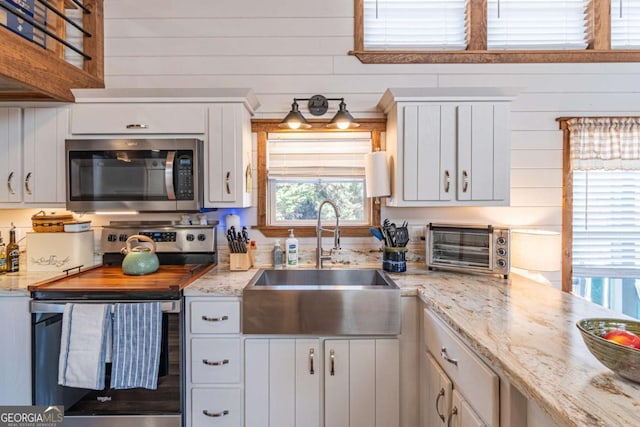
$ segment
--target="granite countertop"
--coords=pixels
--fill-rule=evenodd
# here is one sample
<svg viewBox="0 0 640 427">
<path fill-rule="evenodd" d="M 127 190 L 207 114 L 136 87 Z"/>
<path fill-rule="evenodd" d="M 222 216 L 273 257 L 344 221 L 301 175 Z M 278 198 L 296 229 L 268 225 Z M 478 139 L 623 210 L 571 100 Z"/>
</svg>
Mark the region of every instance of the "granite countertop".
<svg viewBox="0 0 640 427">
<path fill-rule="evenodd" d="M 417 296 L 452 328 L 502 376 L 545 411 L 560 426 L 640 426 L 640 385 L 621 378 L 604 366 L 588 351 L 575 324 L 578 320 L 588 317 L 621 317 L 615 313 L 580 298 L 514 274 L 507 280 L 486 276 L 427 271 L 424 267 L 410 268 L 407 272 L 388 274 L 401 288 L 403 296 Z M 240 297 L 244 287 L 259 269 L 253 268 L 247 271 L 229 271 L 228 265 L 219 265 L 184 289 L 184 296 Z M 59 273 L 33 272 L 21 272 L 0 276 L 0 296 L 28 296 L 27 286 L 51 278 Z"/>
<path fill-rule="evenodd" d="M 515 274 L 508 280 L 485 276 L 429 271 L 423 268 L 410 268 L 407 272 L 388 274 L 401 288 L 403 296 L 417 296 L 465 339 L 468 344 L 491 364 L 494 370 L 544 410 L 560 426 L 640 426 L 640 385 L 621 378 L 604 366 L 588 351 L 575 324 L 580 319 L 588 317 L 621 317 L 619 315 L 585 300 Z M 220 266 L 183 290 L 186 296 L 241 296 L 243 288 L 258 270 L 256 268 L 243 272 L 230 271 Z"/>
</svg>

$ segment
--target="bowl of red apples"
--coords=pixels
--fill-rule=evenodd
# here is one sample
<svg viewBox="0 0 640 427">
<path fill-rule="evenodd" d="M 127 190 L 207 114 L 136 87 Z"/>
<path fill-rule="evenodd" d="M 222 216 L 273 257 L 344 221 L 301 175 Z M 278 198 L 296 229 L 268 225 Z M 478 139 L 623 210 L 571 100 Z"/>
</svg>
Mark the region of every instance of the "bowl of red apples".
<svg viewBox="0 0 640 427">
<path fill-rule="evenodd" d="M 578 321 L 576 325 L 580 331 L 587 347 L 596 358 L 607 367 L 621 376 L 635 382 L 640 382 L 640 322 L 632 320 L 607 318 L 589 318 Z"/>
</svg>

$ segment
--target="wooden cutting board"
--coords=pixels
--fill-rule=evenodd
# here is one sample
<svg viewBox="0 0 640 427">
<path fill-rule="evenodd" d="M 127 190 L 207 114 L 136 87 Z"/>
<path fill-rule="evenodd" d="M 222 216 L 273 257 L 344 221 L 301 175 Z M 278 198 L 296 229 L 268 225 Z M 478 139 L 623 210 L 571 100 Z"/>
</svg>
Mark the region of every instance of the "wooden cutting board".
<svg viewBox="0 0 640 427">
<path fill-rule="evenodd" d="M 120 266 L 100 266 L 67 276 L 62 276 L 28 286 L 28 291 L 72 291 L 81 292 L 104 291 L 174 291 L 181 290 L 195 280 L 213 268 L 214 264 L 204 265 L 190 264 L 188 265 L 161 265 L 158 271 L 149 275 L 135 276 L 125 275 Z"/>
</svg>

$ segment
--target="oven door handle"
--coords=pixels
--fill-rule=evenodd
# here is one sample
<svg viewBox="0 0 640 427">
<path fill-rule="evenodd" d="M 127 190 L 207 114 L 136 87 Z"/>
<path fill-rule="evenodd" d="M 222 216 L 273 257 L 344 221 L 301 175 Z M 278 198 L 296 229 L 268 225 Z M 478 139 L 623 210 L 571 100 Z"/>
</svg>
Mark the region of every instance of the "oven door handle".
<svg viewBox="0 0 640 427">
<path fill-rule="evenodd" d="M 168 200 L 176 200 L 175 190 L 174 185 L 174 167 L 175 161 L 176 151 L 168 151 L 165 166 L 165 183 L 167 194 Z"/>
<path fill-rule="evenodd" d="M 30 310 L 32 314 L 43 313 L 63 313 L 65 305 L 69 303 L 87 304 L 104 304 L 127 303 L 157 302 L 161 303 L 162 312 L 167 313 L 179 313 L 181 310 L 181 305 L 179 300 L 165 301 L 126 300 L 121 300 L 115 301 L 109 300 L 107 301 L 103 300 L 85 301 L 87 300 L 77 301 L 40 301 L 32 300 L 30 306 Z"/>
</svg>

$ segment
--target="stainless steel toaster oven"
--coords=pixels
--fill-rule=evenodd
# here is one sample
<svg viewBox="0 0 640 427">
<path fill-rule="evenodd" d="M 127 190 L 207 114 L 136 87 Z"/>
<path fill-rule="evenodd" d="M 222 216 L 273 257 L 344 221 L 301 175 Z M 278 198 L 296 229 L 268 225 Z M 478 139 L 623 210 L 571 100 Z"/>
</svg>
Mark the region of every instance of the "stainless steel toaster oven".
<svg viewBox="0 0 640 427">
<path fill-rule="evenodd" d="M 427 227 L 426 240 L 426 246 L 427 266 L 430 270 L 435 268 L 469 272 L 502 275 L 506 280 L 510 270 L 509 250 L 510 230 L 505 227 L 495 227 L 491 225 L 459 225 L 437 224 L 430 223 Z"/>
</svg>

